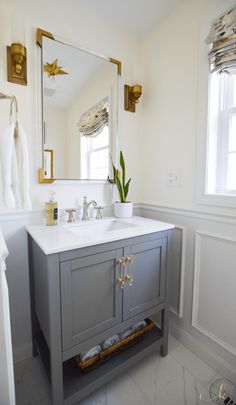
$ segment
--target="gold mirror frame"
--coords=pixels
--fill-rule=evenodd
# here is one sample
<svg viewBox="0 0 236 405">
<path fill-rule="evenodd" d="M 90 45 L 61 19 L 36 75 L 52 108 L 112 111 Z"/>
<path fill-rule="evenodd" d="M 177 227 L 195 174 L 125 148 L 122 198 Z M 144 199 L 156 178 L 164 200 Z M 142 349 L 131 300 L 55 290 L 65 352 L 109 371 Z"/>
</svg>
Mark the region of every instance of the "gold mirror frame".
<svg viewBox="0 0 236 405">
<path fill-rule="evenodd" d="M 42 48 L 42 44 L 43 36 L 44 36 L 53 40 L 55 40 L 55 38 L 52 33 L 49 32 L 39 28 L 36 31 L 36 44 L 41 48 Z M 56 179 L 53 178 L 49 179 L 45 179 L 45 169 L 46 168 L 42 167 L 38 170 L 38 182 L 41 184 L 49 184 L 53 183 Z M 121 76 L 122 68 L 122 64 L 119 60 L 112 58 L 108 57 L 107 60 L 116 65 L 117 65 L 117 72 L 119 76 Z M 91 51 L 87 50 L 89 52 L 94 55 L 99 56 L 98 55 Z M 101 55 L 101 57 L 105 59 L 105 57 Z M 42 152 L 43 154 L 44 150 L 42 147 Z M 108 180 L 110 181 L 109 177 Z"/>
</svg>

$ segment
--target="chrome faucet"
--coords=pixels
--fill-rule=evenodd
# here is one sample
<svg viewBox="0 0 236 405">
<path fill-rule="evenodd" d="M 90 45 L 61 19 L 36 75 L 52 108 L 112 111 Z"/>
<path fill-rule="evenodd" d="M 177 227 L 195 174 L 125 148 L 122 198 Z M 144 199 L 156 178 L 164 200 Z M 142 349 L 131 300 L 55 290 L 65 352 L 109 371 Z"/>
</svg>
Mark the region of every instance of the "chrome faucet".
<svg viewBox="0 0 236 405">
<path fill-rule="evenodd" d="M 95 208 L 97 206 L 97 202 L 94 200 L 89 201 L 91 202 L 87 202 L 87 198 L 85 195 L 83 203 L 83 208 L 82 221 L 87 221 L 89 220 L 88 209 L 89 209 L 91 205 Z"/>
</svg>

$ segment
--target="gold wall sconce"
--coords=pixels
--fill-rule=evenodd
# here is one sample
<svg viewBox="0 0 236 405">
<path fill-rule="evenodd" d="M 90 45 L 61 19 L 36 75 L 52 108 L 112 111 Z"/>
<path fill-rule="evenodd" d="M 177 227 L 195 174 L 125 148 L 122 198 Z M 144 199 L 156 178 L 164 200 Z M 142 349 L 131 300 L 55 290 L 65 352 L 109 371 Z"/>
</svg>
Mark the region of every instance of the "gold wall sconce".
<svg viewBox="0 0 236 405">
<path fill-rule="evenodd" d="M 7 46 L 7 65 L 8 77 L 8 81 L 12 83 L 24 85 L 27 85 L 27 52 L 25 46 L 19 43 L 12 43 L 11 46 Z"/>
<path fill-rule="evenodd" d="M 141 98 L 142 92 L 142 86 L 138 84 L 137 84 L 133 86 L 124 85 L 124 108 L 126 111 L 135 112 L 136 110 L 136 105 L 139 101 L 140 96 Z"/>
</svg>

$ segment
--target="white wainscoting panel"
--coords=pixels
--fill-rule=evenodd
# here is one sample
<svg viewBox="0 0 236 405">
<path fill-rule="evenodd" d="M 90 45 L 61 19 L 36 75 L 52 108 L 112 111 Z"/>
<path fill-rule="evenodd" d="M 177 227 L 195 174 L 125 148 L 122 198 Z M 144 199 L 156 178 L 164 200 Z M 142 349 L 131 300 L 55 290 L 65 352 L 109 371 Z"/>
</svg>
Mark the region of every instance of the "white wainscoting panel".
<svg viewBox="0 0 236 405">
<path fill-rule="evenodd" d="M 236 274 L 236 239 L 232 239 L 222 235 L 218 235 L 202 231 L 196 231 L 195 244 L 194 288 L 193 299 L 192 325 L 202 333 L 213 340 L 234 355 L 236 355 L 236 286 L 234 282 Z"/>
</svg>

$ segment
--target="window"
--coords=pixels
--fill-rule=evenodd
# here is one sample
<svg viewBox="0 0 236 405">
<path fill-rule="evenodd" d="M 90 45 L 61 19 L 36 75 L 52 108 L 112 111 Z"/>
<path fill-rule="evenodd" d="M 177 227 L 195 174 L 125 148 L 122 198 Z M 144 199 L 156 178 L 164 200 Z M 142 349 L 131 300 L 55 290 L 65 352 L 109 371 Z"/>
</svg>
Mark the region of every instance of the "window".
<svg viewBox="0 0 236 405">
<path fill-rule="evenodd" d="M 236 195 L 236 71 L 231 70 L 230 73 L 219 73 L 215 72 L 210 75 L 209 98 L 208 131 L 207 164 L 206 194 L 215 194 Z"/>
<path fill-rule="evenodd" d="M 94 137 L 81 137 L 81 172 L 82 178 L 87 179 L 93 179 L 106 180 L 109 174 L 109 129 L 107 125 L 106 125 L 98 136 Z"/>
</svg>

